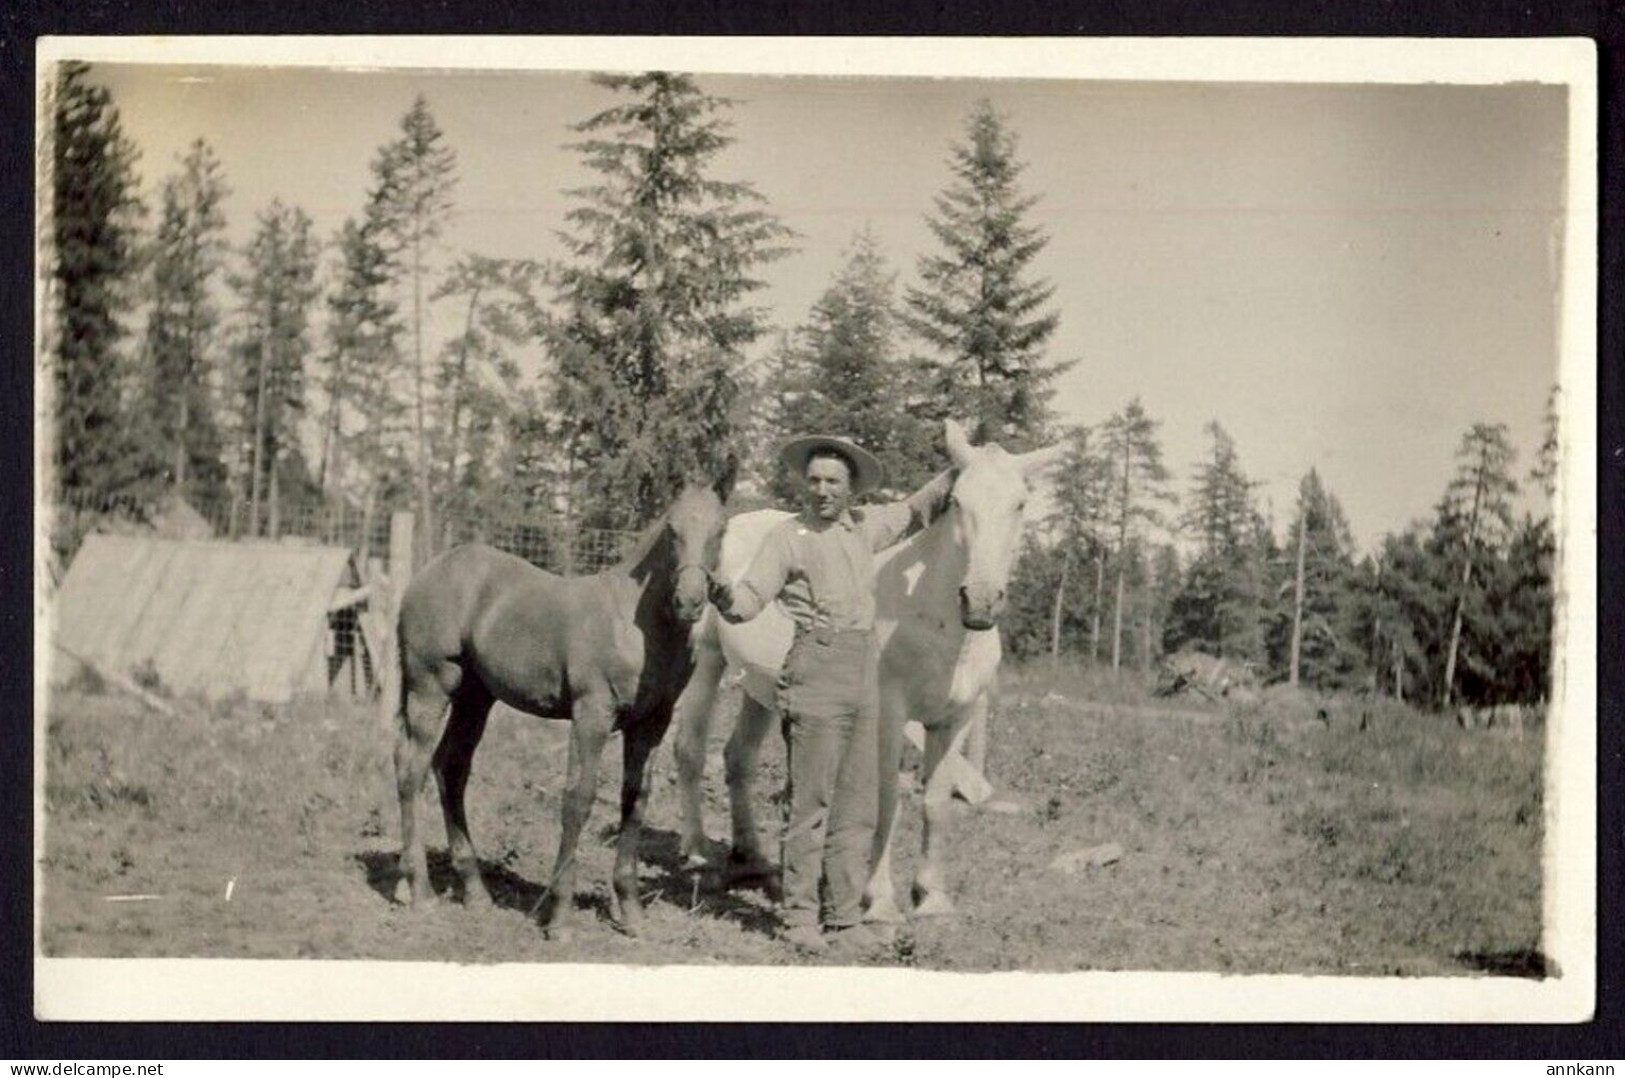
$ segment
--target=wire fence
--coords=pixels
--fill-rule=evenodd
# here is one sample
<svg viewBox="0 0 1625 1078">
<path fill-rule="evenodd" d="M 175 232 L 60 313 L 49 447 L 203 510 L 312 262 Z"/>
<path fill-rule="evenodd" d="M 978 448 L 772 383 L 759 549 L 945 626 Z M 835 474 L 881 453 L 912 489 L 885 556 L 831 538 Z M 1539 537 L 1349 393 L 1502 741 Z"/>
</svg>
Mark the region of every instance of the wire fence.
<svg viewBox="0 0 1625 1078">
<path fill-rule="evenodd" d="M 60 584 L 87 536 L 95 532 L 181 539 L 221 540 L 242 544 L 273 544 L 279 552 L 302 546 L 340 547 L 353 556 L 326 609 L 320 663 L 302 683 L 306 690 L 323 681 L 328 692 L 370 698 L 388 674 L 393 596 L 403 580 L 391 559 L 404 556 L 415 563 L 458 544 L 482 542 L 517 555 L 542 568 L 565 575 L 591 574 L 609 568 L 630 548 L 636 533 L 618 530 L 573 528 L 556 518 L 449 516 L 434 522 L 431 535 L 412 520 L 416 551 L 398 549 L 405 537 L 391 534 L 401 515 L 384 511 L 366 512 L 342 503 L 261 504 L 257 514 L 247 499 L 62 498 L 49 505 L 54 583 Z M 177 552 L 170 579 L 185 582 L 161 604 L 144 595 L 120 601 L 110 591 L 97 615 L 130 622 L 124 638 L 135 650 L 100 672 L 152 692 L 178 688 L 165 682 L 163 663 L 137 657 L 143 640 L 170 637 L 176 625 L 159 626 L 166 603 L 182 612 L 189 602 L 186 593 L 203 587 L 216 599 L 227 591 L 251 592 L 274 558 L 243 561 L 224 578 L 203 568 L 219 564 L 220 554 L 198 554 L 189 570 Z M 234 664 L 222 658 L 214 664 L 216 682 L 206 695 L 229 696 L 233 686 L 249 681 L 247 652 Z M 254 602 L 217 604 L 250 610 Z M 332 565 L 316 555 L 309 565 Z M 176 649 L 154 651 L 160 660 Z"/>
<path fill-rule="evenodd" d="M 387 511 L 368 512 L 342 502 L 260 505 L 257 511 L 248 499 L 143 500 L 122 495 L 96 498 L 72 497 L 58 500 L 53 506 L 52 545 L 63 567 L 69 563 L 87 534 L 98 532 L 162 535 L 166 537 L 305 542 L 351 549 L 363 573 L 389 558 L 392 514 Z M 573 528 L 558 518 L 450 516 L 436 522 L 431 535 L 418 530 L 421 558 L 467 543 L 482 542 L 524 558 L 539 567 L 565 575 L 591 574 L 610 568 L 626 551 L 638 533 L 624 530 Z"/>
</svg>

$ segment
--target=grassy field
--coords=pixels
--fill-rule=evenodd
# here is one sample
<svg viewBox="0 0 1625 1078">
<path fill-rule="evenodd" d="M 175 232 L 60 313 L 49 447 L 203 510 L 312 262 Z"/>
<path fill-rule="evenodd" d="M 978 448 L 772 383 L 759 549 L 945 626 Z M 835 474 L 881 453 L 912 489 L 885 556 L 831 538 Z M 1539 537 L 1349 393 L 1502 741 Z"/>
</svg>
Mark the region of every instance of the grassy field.
<svg viewBox="0 0 1625 1078">
<path fill-rule="evenodd" d="M 1523 740 L 1459 730 L 1447 720 L 1379 702 L 1368 707 L 1274 690 L 1244 709 L 1149 698 L 1138 685 L 1038 667 L 1009 672 L 990 742 L 988 772 L 1016 813 L 962 812 L 952 862 L 961 915 L 908 927 L 882 962 L 948 969 L 1118 969 L 1421 975 L 1540 974 L 1542 727 Z M 397 822 L 388 733 L 372 709 L 321 701 L 278 711 L 247 704 L 166 720 L 119 696 L 61 692 L 48 709 L 43 934 L 45 953 L 60 956 L 197 956 L 790 964 L 797 961 L 773 936 L 772 906 L 761 891 L 724 889 L 713 875 L 684 872 L 677 856 L 675 767 L 663 746 L 645 841 L 643 878 L 652 902 L 644 936 L 626 939 L 606 919 L 619 754 L 613 744 L 580 873 L 581 929 L 569 943 L 547 943 L 530 916 L 555 850 L 566 728 L 499 709 L 475 760 L 468 812 L 496 908 L 477 913 L 450 902 L 418 915 L 392 902 Z M 1106 843 L 1123 848 L 1118 862 L 1070 875 L 1049 866 L 1058 855 Z M 713 837 L 727 830 L 718 743 L 707 775 L 707 823 Z M 432 792 L 423 806 L 437 886 L 450 884 Z M 905 888 L 920 821 L 913 801 L 906 808 L 898 881 Z M 782 752 L 775 742 L 766 753 L 763 800 L 782 784 Z"/>
</svg>

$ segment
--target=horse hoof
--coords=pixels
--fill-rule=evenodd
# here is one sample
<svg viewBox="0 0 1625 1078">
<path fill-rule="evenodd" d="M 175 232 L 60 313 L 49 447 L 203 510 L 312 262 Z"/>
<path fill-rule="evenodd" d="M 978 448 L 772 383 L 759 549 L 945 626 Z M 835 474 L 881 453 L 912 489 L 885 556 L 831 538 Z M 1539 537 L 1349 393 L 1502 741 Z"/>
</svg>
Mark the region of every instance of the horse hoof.
<svg viewBox="0 0 1625 1078">
<path fill-rule="evenodd" d="M 948 917 L 957 914 L 956 906 L 950 896 L 945 891 L 930 891 L 924 893 L 917 903 L 913 912 L 916 917 Z"/>
<path fill-rule="evenodd" d="M 492 907 L 491 897 L 483 885 L 469 887 L 464 891 L 463 902 L 465 908 L 477 910 L 486 910 Z"/>
<path fill-rule="evenodd" d="M 864 919 L 868 923 L 892 925 L 906 923 L 906 917 L 898 906 L 893 898 L 889 897 L 878 901 L 872 900 L 865 914 Z"/>
<path fill-rule="evenodd" d="M 566 925 L 554 925 L 544 927 L 543 932 L 544 939 L 553 943 L 569 943 L 574 937 L 574 929 Z"/>
</svg>

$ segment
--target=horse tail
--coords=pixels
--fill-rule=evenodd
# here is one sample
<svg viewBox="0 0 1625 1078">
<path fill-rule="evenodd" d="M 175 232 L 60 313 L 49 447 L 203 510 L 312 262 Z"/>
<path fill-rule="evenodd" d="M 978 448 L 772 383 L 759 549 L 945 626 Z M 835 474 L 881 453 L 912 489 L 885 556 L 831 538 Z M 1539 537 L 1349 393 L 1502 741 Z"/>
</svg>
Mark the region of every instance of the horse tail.
<svg viewBox="0 0 1625 1078">
<path fill-rule="evenodd" d="M 397 624 L 389 635 L 393 653 L 382 666 L 384 671 L 380 695 L 380 717 L 386 728 L 401 729 L 404 722 L 405 647 Z"/>
</svg>

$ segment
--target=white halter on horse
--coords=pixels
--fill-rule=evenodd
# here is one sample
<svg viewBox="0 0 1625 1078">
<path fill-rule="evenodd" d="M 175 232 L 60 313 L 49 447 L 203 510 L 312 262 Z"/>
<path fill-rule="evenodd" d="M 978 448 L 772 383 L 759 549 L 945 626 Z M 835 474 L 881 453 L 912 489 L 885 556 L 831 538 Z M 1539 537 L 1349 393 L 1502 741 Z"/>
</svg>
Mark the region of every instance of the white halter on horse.
<svg viewBox="0 0 1625 1078">
<path fill-rule="evenodd" d="M 986 714 L 1002 651 L 996 624 L 1004 605 L 1006 583 L 1020 540 L 1029 480 L 1053 464 L 1063 450 L 1059 445 L 1016 456 L 996 445 L 972 446 L 957 422 L 945 423 L 945 444 L 956 473 L 951 508 L 931 527 L 881 555 L 877 563 L 877 642 L 880 649 L 881 774 L 897 773 L 905 723 L 917 720 L 925 729 L 923 847 L 914 887 L 919 916 L 951 912 L 941 843 L 955 777 L 942 763 L 956 753 L 973 720 Z M 709 612 L 695 636 L 696 670 L 677 708 L 677 753 L 683 805 L 683 851 L 693 860 L 703 860 L 705 848 L 700 793 L 712 704 L 725 667 L 743 673 L 744 704 L 726 752 L 735 868 L 749 869 L 761 863 L 750 795 L 760 744 L 772 724 L 777 677 L 794 634 L 791 621 L 774 603 L 754 620 L 734 627 Z M 879 829 L 869 893 L 871 920 L 900 919 L 891 883 L 890 852 L 896 806 L 896 782 L 882 781 Z M 724 537 L 717 577 L 732 581 L 744 572 L 768 530 L 789 514 L 764 509 L 732 518 Z"/>
</svg>

